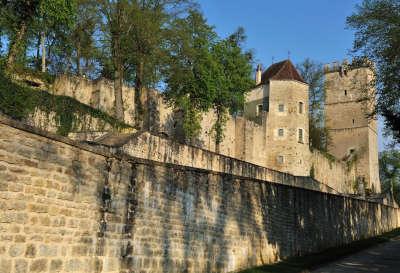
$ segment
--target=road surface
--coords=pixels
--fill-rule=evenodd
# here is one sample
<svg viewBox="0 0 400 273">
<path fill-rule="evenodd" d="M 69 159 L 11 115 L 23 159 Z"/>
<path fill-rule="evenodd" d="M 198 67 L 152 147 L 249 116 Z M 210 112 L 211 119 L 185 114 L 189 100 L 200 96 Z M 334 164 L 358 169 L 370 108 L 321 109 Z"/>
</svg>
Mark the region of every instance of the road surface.
<svg viewBox="0 0 400 273">
<path fill-rule="evenodd" d="M 397 237 L 388 242 L 368 249 L 353 255 L 347 257 L 310 272 L 312 273 L 363 273 L 367 272 L 392 273 L 400 273 L 400 237 Z"/>
</svg>

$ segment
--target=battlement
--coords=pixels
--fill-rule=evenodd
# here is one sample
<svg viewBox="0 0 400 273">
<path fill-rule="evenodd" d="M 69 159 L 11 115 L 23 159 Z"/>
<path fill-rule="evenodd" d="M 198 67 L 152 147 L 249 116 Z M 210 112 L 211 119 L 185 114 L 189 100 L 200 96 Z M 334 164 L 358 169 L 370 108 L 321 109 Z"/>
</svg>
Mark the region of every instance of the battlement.
<svg viewBox="0 0 400 273">
<path fill-rule="evenodd" d="M 374 69 L 374 63 L 366 57 L 361 57 L 363 58 L 353 58 L 351 62 L 350 62 L 346 59 L 340 62 L 336 61 L 324 65 L 324 74 L 333 73 L 337 72 L 346 74 L 344 72 L 348 71 L 361 68 L 367 68 Z"/>
</svg>

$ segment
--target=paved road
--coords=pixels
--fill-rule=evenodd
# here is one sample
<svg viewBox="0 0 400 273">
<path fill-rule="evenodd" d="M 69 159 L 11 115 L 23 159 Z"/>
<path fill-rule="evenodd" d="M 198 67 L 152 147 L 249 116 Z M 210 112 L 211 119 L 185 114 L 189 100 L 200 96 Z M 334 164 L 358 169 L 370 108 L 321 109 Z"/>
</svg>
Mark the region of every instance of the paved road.
<svg viewBox="0 0 400 273">
<path fill-rule="evenodd" d="M 363 273 L 368 272 L 391 273 L 400 273 L 400 236 L 388 242 L 366 250 L 332 263 L 311 272 L 312 273 Z"/>
</svg>

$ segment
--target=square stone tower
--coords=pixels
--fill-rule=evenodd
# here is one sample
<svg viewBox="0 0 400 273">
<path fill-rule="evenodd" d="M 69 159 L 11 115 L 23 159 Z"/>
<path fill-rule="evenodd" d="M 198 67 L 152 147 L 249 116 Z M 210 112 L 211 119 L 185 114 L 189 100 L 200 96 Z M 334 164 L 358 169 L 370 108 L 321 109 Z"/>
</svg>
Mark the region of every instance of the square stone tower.
<svg viewBox="0 0 400 273">
<path fill-rule="evenodd" d="M 354 167 L 356 171 L 357 181 L 354 181 L 354 187 L 359 188 L 361 185 L 373 193 L 380 193 L 381 189 L 379 177 L 377 129 L 377 121 L 369 116 L 375 106 L 375 88 L 373 84 L 374 75 L 373 66 L 369 61 L 354 61 L 350 65 L 346 60 L 342 63 L 335 63 L 332 65 L 326 65 L 324 69 L 325 75 L 325 104 L 326 124 L 329 133 L 328 152 L 339 159 L 347 160 L 349 167 Z"/>
<path fill-rule="evenodd" d="M 310 176 L 309 128 L 308 103 L 309 86 L 300 75 L 290 60 L 285 60 L 272 65 L 262 73 L 261 78 L 258 74 L 257 80 L 258 86 L 247 94 L 244 110 L 244 114 L 246 118 L 266 123 L 266 139 L 265 139 L 267 150 L 258 152 L 266 154 L 266 166 L 273 169 L 299 176 Z M 260 73 L 259 67 L 257 72 Z"/>
</svg>

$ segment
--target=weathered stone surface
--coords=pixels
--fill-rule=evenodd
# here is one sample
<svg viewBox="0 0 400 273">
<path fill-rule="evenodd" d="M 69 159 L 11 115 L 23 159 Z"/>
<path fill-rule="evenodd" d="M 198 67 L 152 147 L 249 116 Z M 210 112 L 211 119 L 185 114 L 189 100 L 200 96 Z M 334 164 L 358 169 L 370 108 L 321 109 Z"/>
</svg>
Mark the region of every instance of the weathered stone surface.
<svg viewBox="0 0 400 273">
<path fill-rule="evenodd" d="M 10 259 L 0 258 L 0 272 L 9 273 L 11 273 L 11 267 L 12 261 Z"/>
<path fill-rule="evenodd" d="M 15 260 L 14 264 L 15 263 L 14 267 L 15 269 L 15 273 L 26 273 L 28 269 L 28 264 L 27 260 L 19 259 L 17 260 Z"/>
<path fill-rule="evenodd" d="M 7 191 L 0 193 L 0 203 L 5 201 L 7 209 L 0 212 L 0 272 L 64 272 L 87 273 L 143 272 L 150 273 L 192 273 L 229 272 L 248 267 L 273 262 L 287 256 L 300 255 L 347 243 L 360 238 L 373 236 L 400 226 L 400 209 L 380 204 L 299 187 L 301 183 L 309 182 L 286 174 L 277 174 L 257 166 L 180 145 L 172 147 L 161 146 L 169 143 L 156 138 L 147 138 L 153 147 L 143 152 L 148 153 L 149 159 L 125 157 L 123 161 L 111 150 L 73 143 L 69 140 L 42 136 L 0 123 L 0 143 L 7 141 L 8 145 L 25 151 L 18 154 L 8 153 L 7 161 L 23 162 L 20 157 L 32 160 L 38 156 L 43 157 L 36 166 L 19 166 L 29 172 L 29 183 L 25 172 L 15 173 L 13 178 L 6 178 Z M 185 165 L 183 155 L 199 160 L 201 168 Z M 8 191 L 10 183 L 26 185 L 23 192 Z M 79 172 L 59 172 L 73 167 L 78 157 L 81 167 Z M 28 186 L 44 190 L 27 191 Z M 71 195 L 70 201 L 65 199 L 65 194 Z M 54 194 L 48 195 L 50 185 Z M 175 147 L 180 154 L 172 154 Z"/>
<path fill-rule="evenodd" d="M 33 260 L 30 265 L 29 270 L 29 272 L 45 272 L 47 271 L 47 267 L 48 261 L 47 259 L 39 259 L 37 260 Z"/>
<path fill-rule="evenodd" d="M 25 252 L 25 256 L 29 258 L 34 258 L 36 255 L 36 246 L 32 244 L 28 244 Z"/>
<path fill-rule="evenodd" d="M 18 245 L 14 245 L 10 246 L 9 251 L 9 255 L 12 257 L 17 257 L 23 255 L 25 248 L 26 247 L 22 244 L 16 244 Z"/>
<path fill-rule="evenodd" d="M 50 267 L 50 272 L 60 272 L 62 268 L 63 261 L 60 259 L 56 259 L 58 260 L 51 260 Z"/>
</svg>

